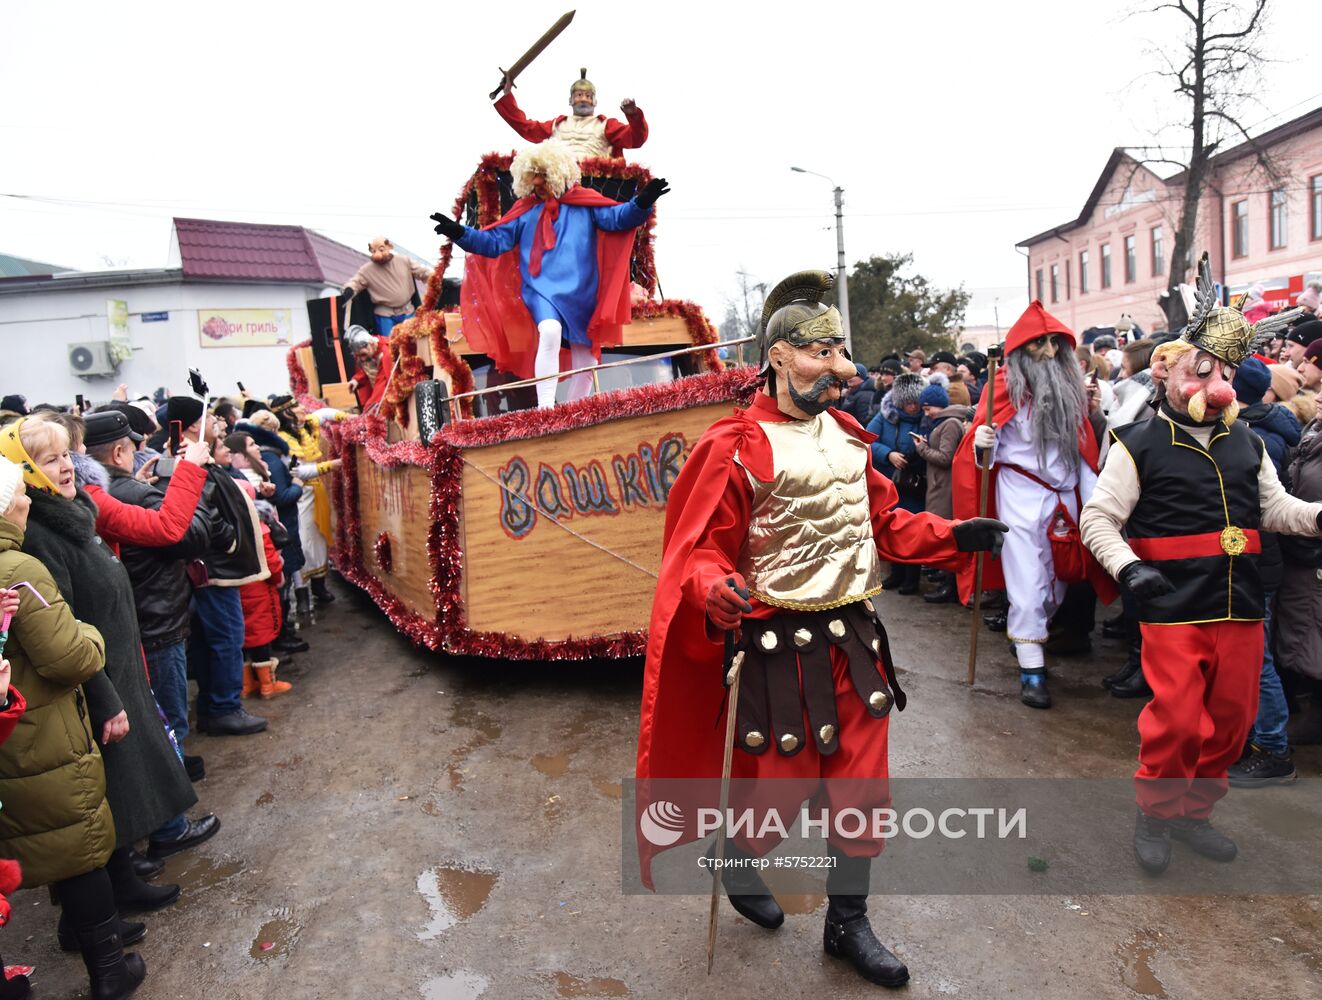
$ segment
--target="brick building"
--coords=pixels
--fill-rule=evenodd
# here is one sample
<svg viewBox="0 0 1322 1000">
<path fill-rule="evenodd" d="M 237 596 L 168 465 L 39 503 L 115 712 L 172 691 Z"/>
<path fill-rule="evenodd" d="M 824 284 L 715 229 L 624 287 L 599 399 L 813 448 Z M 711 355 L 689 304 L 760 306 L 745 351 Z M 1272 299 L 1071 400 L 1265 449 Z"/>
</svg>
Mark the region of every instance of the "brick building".
<svg viewBox="0 0 1322 1000">
<path fill-rule="evenodd" d="M 1121 148 L 1115 148 L 1077 218 L 1018 243 L 1027 250 L 1028 294 L 1077 331 L 1114 325 L 1122 314 L 1129 314 L 1146 332 L 1166 327 L 1158 301 L 1166 286 L 1171 251 L 1183 197 L 1183 172 L 1163 179 Z M 1322 107 L 1255 137 L 1284 177 L 1274 184 L 1266 178 L 1248 142 L 1226 149 L 1214 158 L 1199 212 L 1192 256 L 1208 251 L 1214 277 L 1230 295 L 1261 281 L 1269 301 L 1291 302 L 1308 281 L 1322 278 Z"/>
</svg>

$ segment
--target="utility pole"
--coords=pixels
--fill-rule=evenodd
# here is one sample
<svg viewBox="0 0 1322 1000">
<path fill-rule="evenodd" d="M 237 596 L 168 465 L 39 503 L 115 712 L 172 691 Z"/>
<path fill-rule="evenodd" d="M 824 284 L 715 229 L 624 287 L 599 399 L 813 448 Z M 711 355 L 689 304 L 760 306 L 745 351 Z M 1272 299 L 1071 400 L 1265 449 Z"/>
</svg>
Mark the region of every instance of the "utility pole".
<svg viewBox="0 0 1322 1000">
<path fill-rule="evenodd" d="M 844 245 L 843 228 L 843 188 L 837 184 L 828 176 L 793 165 L 791 171 L 820 177 L 827 180 L 833 188 L 837 242 L 837 276 L 838 306 L 841 316 L 846 348 L 852 353 L 852 343 L 848 300 L 847 267 Z"/>
</svg>

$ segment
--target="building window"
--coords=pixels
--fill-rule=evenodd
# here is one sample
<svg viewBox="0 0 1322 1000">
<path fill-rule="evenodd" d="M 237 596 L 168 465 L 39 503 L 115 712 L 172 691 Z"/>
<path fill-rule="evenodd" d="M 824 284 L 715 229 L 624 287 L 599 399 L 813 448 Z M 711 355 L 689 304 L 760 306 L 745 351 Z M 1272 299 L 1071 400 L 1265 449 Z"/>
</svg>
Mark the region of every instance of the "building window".
<svg viewBox="0 0 1322 1000">
<path fill-rule="evenodd" d="M 1101 287 L 1104 289 L 1110 288 L 1112 282 L 1111 259 L 1111 253 L 1109 244 L 1102 244 L 1100 248 L 1101 266 Z"/>
<path fill-rule="evenodd" d="M 1087 294 L 1089 291 L 1089 253 L 1086 249 L 1079 253 L 1079 290 L 1081 294 Z"/>
<path fill-rule="evenodd" d="M 1151 231 L 1152 277 L 1163 277 L 1165 270 L 1163 233 L 1161 227 L 1154 227 Z"/>
<path fill-rule="evenodd" d="M 1053 304 L 1059 302 L 1059 280 L 1060 272 L 1058 264 L 1052 264 L 1050 270 L 1050 289 L 1051 301 Z"/>
<path fill-rule="evenodd" d="M 1132 283 L 1136 280 L 1137 268 L 1136 237 L 1132 235 L 1124 237 L 1124 247 L 1125 257 L 1124 261 L 1125 283 Z"/>
<path fill-rule="evenodd" d="M 1310 239 L 1315 240 L 1322 239 L 1322 175 L 1315 175 L 1310 180 L 1310 200 L 1311 230 Z"/>
<path fill-rule="evenodd" d="M 1269 196 L 1269 249 L 1282 249 L 1286 244 L 1287 237 L 1286 228 L 1286 218 L 1287 196 L 1284 189 L 1278 189 L 1271 192 Z"/>
<path fill-rule="evenodd" d="M 1232 216 L 1232 255 L 1237 258 L 1246 257 L 1248 253 L 1248 204 L 1245 199 L 1232 204 L 1231 208 Z"/>
<path fill-rule="evenodd" d="M 1036 299 L 1041 302 L 1044 298 L 1044 269 L 1038 268 L 1035 273 L 1036 283 Z"/>
</svg>

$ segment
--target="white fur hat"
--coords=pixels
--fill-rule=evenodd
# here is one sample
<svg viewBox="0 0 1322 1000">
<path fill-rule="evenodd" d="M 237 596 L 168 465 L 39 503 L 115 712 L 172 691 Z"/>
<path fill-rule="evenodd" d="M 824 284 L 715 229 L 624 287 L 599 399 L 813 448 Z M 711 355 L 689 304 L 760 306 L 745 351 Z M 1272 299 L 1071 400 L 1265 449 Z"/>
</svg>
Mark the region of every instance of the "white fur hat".
<svg viewBox="0 0 1322 1000">
<path fill-rule="evenodd" d="M 0 515 L 7 513 L 13 504 L 19 485 L 23 480 L 23 471 L 21 467 L 0 455 Z"/>
</svg>

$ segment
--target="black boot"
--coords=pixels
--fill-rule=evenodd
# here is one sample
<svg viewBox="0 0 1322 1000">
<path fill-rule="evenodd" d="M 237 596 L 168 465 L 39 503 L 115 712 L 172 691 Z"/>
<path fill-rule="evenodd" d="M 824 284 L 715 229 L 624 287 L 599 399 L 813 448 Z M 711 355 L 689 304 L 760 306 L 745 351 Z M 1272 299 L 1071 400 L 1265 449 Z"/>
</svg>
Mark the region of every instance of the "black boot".
<svg viewBox="0 0 1322 1000">
<path fill-rule="evenodd" d="M 311 599 L 308 587 L 301 587 L 294 590 L 297 613 L 300 617 L 307 617 L 311 615 Z"/>
<path fill-rule="evenodd" d="M 857 892 L 868 884 L 871 858 L 851 858 L 831 847 L 830 854 L 835 866 L 829 872 L 827 882 L 829 904 L 825 922 L 823 944 L 826 954 L 849 961 L 863 978 L 878 985 L 893 987 L 904 985 L 910 979 L 907 967 L 877 939 L 867 918 L 867 896 Z"/>
<path fill-rule="evenodd" d="M 903 583 L 905 574 L 905 566 L 902 564 L 895 563 L 891 565 L 890 574 L 884 578 L 881 584 L 884 590 L 893 590 L 899 587 Z"/>
<path fill-rule="evenodd" d="M 178 885 L 155 886 L 143 881 L 134 871 L 128 848 L 117 848 L 111 855 L 106 867 L 112 886 L 116 908 L 122 913 L 142 912 L 160 909 L 173 904 L 179 899 L 181 889 Z"/>
<path fill-rule="evenodd" d="M 1045 669 L 1035 670 L 1028 670 L 1020 669 L 1021 693 L 1021 702 L 1030 707 L 1041 709 L 1049 709 L 1053 705 L 1047 685 L 1047 673 Z"/>
<path fill-rule="evenodd" d="M 940 571 L 937 581 L 937 587 L 923 597 L 925 601 L 932 604 L 951 603 L 959 602 L 955 576 L 951 573 Z"/>
<path fill-rule="evenodd" d="M 1187 844 L 1196 852 L 1215 861 L 1228 862 L 1237 856 L 1237 847 L 1233 840 L 1213 827 L 1207 819 L 1182 818 L 1170 821 L 1170 831 L 1172 838 Z"/>
<path fill-rule="evenodd" d="M 135 875 L 148 882 L 159 875 L 164 866 L 164 862 L 139 855 L 136 851 L 130 851 L 130 859 Z"/>
<path fill-rule="evenodd" d="M 277 637 L 271 644 L 272 649 L 281 654 L 287 654 L 305 652 L 310 648 L 307 642 L 299 638 L 296 630 L 287 616 Z"/>
<path fill-rule="evenodd" d="M 1102 634 L 1104 638 L 1113 639 L 1123 639 L 1127 637 L 1128 631 L 1126 620 L 1127 616 L 1123 611 L 1122 613 L 1104 621 L 1102 627 Z"/>
<path fill-rule="evenodd" d="M 897 589 L 899 594 L 909 596 L 919 594 L 921 587 L 921 569 L 919 565 L 910 564 L 904 566 L 903 581 Z"/>
<path fill-rule="evenodd" d="M 1137 815 L 1133 843 L 1135 857 L 1141 867 L 1149 874 L 1158 875 L 1165 871 L 1169 863 L 1171 852 L 1171 821 L 1149 816 L 1138 810 Z"/>
<path fill-rule="evenodd" d="M 1128 654 L 1126 661 L 1117 671 L 1104 677 L 1101 682 L 1104 688 L 1111 690 L 1116 686 L 1125 682 L 1136 673 L 1141 670 L 1141 657 L 1142 641 L 1135 628 L 1129 637 Z"/>
<path fill-rule="evenodd" d="M 122 945 L 126 946 L 143 940 L 147 933 L 147 926 L 143 923 L 126 921 L 117 915 L 117 929 Z M 66 952 L 74 952 L 79 950 L 78 938 L 66 914 L 62 910 L 57 929 L 57 937 L 60 948 Z"/>
<path fill-rule="evenodd" d="M 1150 698 L 1153 693 L 1147 682 L 1140 665 L 1138 669 L 1121 681 L 1112 685 L 1110 689 L 1111 695 L 1116 698 Z"/>
<path fill-rule="evenodd" d="M 124 955 L 123 945 L 117 929 L 117 918 L 113 917 L 103 923 L 76 930 L 76 939 L 89 975 L 92 1000 L 122 1000 L 132 995 L 146 977 L 146 965 L 139 955 Z"/>
<path fill-rule="evenodd" d="M 318 605 L 328 605 L 334 602 L 336 598 L 328 589 L 325 576 L 312 579 L 311 584 L 311 589 L 313 597 Z"/>
<path fill-rule="evenodd" d="M 742 851 L 727 839 L 724 846 L 724 860 L 728 866 L 722 869 L 721 880 L 731 906 L 741 915 L 756 925 L 771 930 L 779 928 L 784 923 L 784 913 L 755 868 L 751 866 L 752 856 Z M 706 854 L 709 859 L 714 858 L 715 845 Z"/>
</svg>

